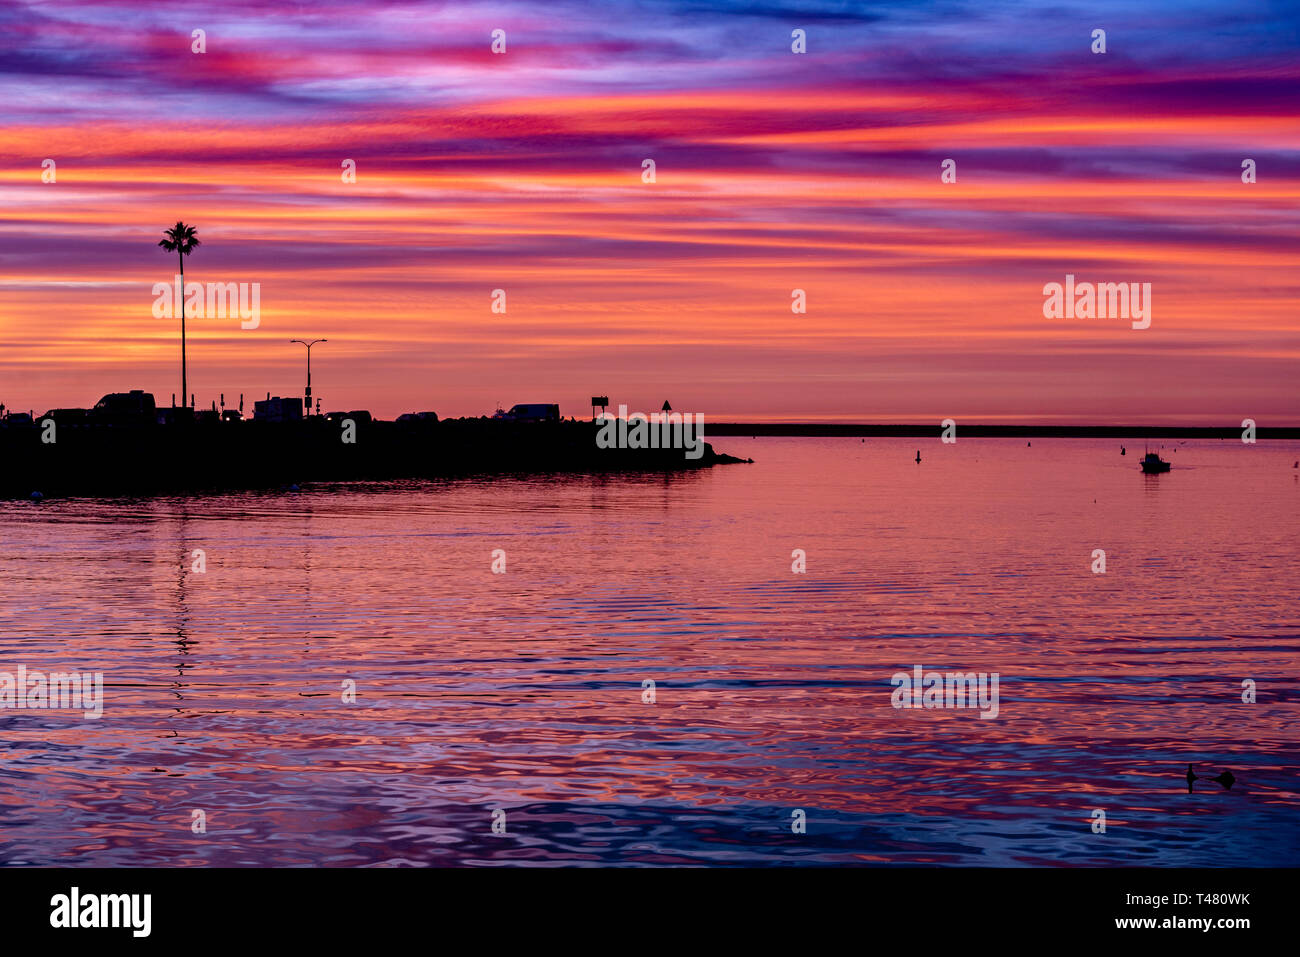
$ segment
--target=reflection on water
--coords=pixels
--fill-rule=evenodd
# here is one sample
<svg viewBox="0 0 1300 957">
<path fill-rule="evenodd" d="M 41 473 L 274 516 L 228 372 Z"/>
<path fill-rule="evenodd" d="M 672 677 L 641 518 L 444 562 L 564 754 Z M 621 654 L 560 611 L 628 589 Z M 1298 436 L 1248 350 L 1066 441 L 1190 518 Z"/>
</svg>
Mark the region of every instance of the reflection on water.
<svg viewBox="0 0 1300 957">
<path fill-rule="evenodd" d="M 726 439 L 715 444 L 757 463 L 672 476 L 527 478 L 309 487 L 302 492 L 137 500 L 0 503 L 0 669 L 103 671 L 106 709 L 98 722 L 69 711 L 0 711 L 0 862 L 11 864 L 716 864 L 825 863 L 1291 865 L 1298 848 L 1296 649 L 1300 647 L 1295 444 L 1190 442 L 1164 447 L 1173 472 L 1144 477 L 1113 441 L 963 439 L 913 460 L 916 440 Z M 890 675 L 913 667 L 1000 673 L 1001 714 L 892 709 Z M 1183 775 L 1190 761 L 1207 777 L 1229 767 L 1238 780 L 1230 792 L 1206 780 L 1189 796 Z M 806 550 L 807 574 L 791 573 L 792 550 Z M 791 833 L 792 810 L 807 812 L 807 834 Z M 507 573 L 491 574 L 492 550 L 505 549 Z M 1258 703 L 1240 701 L 1245 678 L 1258 682 Z M 492 834 L 492 810 L 506 810 L 506 835 Z M 206 812 L 207 834 L 191 833 L 193 810 Z M 1095 548 L 1106 550 L 1106 574 L 1091 573 Z M 1106 834 L 1090 830 L 1095 808 L 1106 810 Z M 642 702 L 643 680 L 655 681 L 655 704 Z M 356 703 L 341 700 L 347 679 L 356 682 Z"/>
</svg>

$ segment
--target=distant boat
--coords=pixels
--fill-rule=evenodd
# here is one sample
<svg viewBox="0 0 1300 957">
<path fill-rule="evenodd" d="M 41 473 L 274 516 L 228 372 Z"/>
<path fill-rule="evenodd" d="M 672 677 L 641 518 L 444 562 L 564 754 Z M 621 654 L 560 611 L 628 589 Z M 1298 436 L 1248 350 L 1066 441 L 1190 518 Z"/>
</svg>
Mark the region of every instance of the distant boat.
<svg viewBox="0 0 1300 957">
<path fill-rule="evenodd" d="M 1141 468 L 1143 472 L 1148 474 L 1161 473 L 1170 471 L 1171 464 L 1159 457 L 1158 453 L 1152 452 L 1147 452 L 1142 461 Z"/>
</svg>

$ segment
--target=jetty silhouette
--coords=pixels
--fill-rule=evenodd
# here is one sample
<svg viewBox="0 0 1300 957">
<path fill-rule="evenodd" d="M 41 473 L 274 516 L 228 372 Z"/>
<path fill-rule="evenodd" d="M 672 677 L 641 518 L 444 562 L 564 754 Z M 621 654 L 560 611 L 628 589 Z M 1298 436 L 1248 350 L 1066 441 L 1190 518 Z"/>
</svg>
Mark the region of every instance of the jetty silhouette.
<svg viewBox="0 0 1300 957">
<path fill-rule="evenodd" d="M 488 473 L 552 473 L 667 472 L 749 461 L 718 453 L 705 441 L 699 458 L 687 458 L 684 448 L 602 448 L 597 444 L 598 422 L 561 418 L 556 404 L 515 406 L 519 413 L 442 420 L 433 412 L 408 413 L 393 421 L 378 420 L 365 410 L 303 416 L 303 399 L 271 396 L 257 402 L 252 420 L 233 410 L 156 407 L 152 395 L 142 390 L 107 395 L 91 409 L 54 409 L 41 416 L 13 412 L 0 420 L 0 498 L 43 498 L 72 495 L 146 495 L 196 491 L 288 488 L 310 482 L 412 479 Z"/>
</svg>

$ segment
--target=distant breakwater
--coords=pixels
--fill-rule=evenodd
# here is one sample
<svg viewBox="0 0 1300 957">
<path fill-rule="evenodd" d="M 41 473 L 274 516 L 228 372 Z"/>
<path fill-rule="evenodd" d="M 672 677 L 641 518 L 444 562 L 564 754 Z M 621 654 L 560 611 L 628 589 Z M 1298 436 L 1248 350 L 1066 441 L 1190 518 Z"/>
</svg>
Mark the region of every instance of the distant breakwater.
<svg viewBox="0 0 1300 957">
<path fill-rule="evenodd" d="M 58 428 L 53 442 L 43 441 L 41 427 L 0 428 L 0 499 L 78 495 L 145 495 L 200 491 L 288 487 L 308 482 L 421 478 L 486 473 L 525 473 L 674 471 L 744 461 L 716 453 L 708 442 L 701 457 L 689 460 L 680 449 L 598 448 L 598 424 L 589 422 L 514 423 L 479 418 L 410 423 L 356 421 L 349 434 L 339 422 L 313 418 L 285 423 L 249 421 L 153 425 L 84 425 Z"/>
<path fill-rule="evenodd" d="M 971 424 L 958 424 L 962 437 L 1048 438 L 1053 437 L 1133 439 L 1219 439 L 1240 441 L 1243 425 L 1211 426 L 1145 426 L 1139 425 L 1097 426 Z M 714 436 L 759 436 L 921 438 L 939 437 L 943 430 L 943 422 L 906 424 L 836 423 L 709 423 L 709 433 Z M 1256 431 L 1259 439 L 1300 440 L 1300 427 L 1261 427 Z"/>
</svg>

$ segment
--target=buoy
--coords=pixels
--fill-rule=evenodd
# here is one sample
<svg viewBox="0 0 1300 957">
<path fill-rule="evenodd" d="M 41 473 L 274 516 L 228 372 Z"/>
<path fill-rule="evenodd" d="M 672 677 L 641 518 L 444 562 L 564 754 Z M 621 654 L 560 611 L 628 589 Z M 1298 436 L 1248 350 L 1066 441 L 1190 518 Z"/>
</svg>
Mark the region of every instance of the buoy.
<svg viewBox="0 0 1300 957">
<path fill-rule="evenodd" d="M 40 491 L 33 491 L 30 496 L 30 500 L 37 502 L 41 501 L 44 497 Z"/>
<path fill-rule="evenodd" d="M 915 460 L 918 464 L 921 462 L 921 458 L 920 453 L 918 448 L 916 455 L 916 459 Z"/>
<path fill-rule="evenodd" d="M 301 490 L 297 484 L 291 484 L 288 491 L 294 492 L 298 492 Z"/>
</svg>

